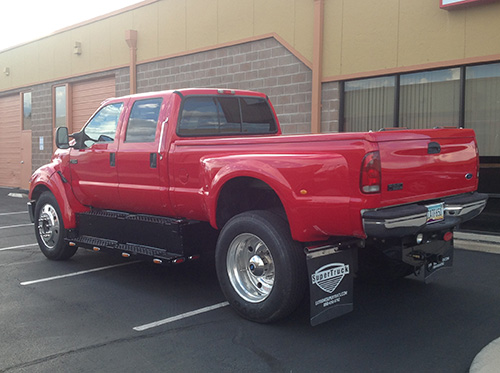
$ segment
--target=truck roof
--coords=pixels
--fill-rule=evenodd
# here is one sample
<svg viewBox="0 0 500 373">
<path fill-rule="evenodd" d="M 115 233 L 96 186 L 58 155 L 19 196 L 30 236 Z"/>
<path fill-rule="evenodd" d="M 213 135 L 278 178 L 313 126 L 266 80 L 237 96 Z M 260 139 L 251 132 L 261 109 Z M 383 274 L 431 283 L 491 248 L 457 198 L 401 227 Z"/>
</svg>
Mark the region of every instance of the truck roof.
<svg viewBox="0 0 500 373">
<path fill-rule="evenodd" d="M 182 96 L 197 95 L 228 95 L 249 96 L 253 96 L 267 98 L 267 95 L 263 93 L 247 90 L 242 90 L 226 88 L 184 88 L 180 89 L 149 92 L 135 94 L 109 98 L 103 101 L 101 105 L 106 102 L 113 100 L 119 99 L 134 98 L 145 98 L 163 96 L 168 96 L 175 93 Z"/>
</svg>

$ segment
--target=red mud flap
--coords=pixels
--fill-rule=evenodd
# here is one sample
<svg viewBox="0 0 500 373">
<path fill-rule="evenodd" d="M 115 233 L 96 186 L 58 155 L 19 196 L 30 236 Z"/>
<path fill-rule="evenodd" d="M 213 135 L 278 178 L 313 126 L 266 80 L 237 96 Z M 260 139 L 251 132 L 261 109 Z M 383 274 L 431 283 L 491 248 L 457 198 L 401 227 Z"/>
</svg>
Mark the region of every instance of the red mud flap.
<svg viewBox="0 0 500 373">
<path fill-rule="evenodd" d="M 317 247 L 310 247 L 306 248 L 306 253 L 310 294 L 310 320 L 312 327 L 351 312 L 353 309 L 353 279 L 356 268 L 357 248 L 360 244 L 360 240 L 351 240 L 349 241 L 336 244 Z"/>
</svg>

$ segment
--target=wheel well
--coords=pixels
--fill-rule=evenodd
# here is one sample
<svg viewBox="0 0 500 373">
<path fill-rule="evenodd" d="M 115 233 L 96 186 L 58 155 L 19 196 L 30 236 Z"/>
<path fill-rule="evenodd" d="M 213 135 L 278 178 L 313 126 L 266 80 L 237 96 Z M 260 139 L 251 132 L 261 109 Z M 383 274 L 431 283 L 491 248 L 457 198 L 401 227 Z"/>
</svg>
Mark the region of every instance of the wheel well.
<svg viewBox="0 0 500 373">
<path fill-rule="evenodd" d="M 31 195 L 32 199 L 34 200 L 38 200 L 41 194 L 46 191 L 50 191 L 50 189 L 45 186 L 41 185 L 38 185 L 33 191 Z"/>
<path fill-rule="evenodd" d="M 267 184 L 261 180 L 249 177 L 238 177 L 227 182 L 223 187 L 220 193 L 217 205 L 216 219 L 218 228 L 222 228 L 229 219 L 238 214 L 246 211 L 255 210 L 271 210 L 286 219 L 286 213 L 279 197 L 273 189 Z"/>
</svg>

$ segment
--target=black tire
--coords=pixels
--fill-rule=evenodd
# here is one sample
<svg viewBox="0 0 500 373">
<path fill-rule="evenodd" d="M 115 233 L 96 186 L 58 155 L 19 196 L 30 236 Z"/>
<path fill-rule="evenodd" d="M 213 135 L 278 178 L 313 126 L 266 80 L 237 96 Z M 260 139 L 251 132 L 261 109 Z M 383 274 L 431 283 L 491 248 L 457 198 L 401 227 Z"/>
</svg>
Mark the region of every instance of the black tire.
<svg viewBox="0 0 500 373">
<path fill-rule="evenodd" d="M 229 220 L 220 233 L 216 249 L 216 267 L 218 279 L 225 297 L 238 314 L 247 319 L 255 322 L 266 323 L 274 322 L 287 316 L 295 310 L 303 298 L 306 285 L 306 264 L 305 255 L 300 244 L 292 239 L 288 224 L 285 220 L 268 211 L 251 211 L 242 213 Z"/>
<path fill-rule="evenodd" d="M 49 192 L 43 192 L 36 203 L 35 210 L 35 234 L 40 248 L 42 252 L 48 259 L 55 260 L 66 260 L 72 257 L 77 252 L 78 246 L 71 247 L 65 242 L 66 232 L 58 204 L 53 194 Z"/>
</svg>

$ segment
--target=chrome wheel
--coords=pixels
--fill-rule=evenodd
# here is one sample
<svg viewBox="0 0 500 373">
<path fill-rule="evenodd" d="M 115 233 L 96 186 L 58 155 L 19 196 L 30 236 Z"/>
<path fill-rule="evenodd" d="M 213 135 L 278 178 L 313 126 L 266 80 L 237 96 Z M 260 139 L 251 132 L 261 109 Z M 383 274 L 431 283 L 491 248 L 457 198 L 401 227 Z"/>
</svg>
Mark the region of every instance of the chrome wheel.
<svg viewBox="0 0 500 373">
<path fill-rule="evenodd" d="M 60 224 L 58 216 L 56 211 L 54 207 L 50 204 L 46 204 L 41 208 L 38 223 L 38 233 L 43 242 L 48 249 L 53 249 L 57 244 L 59 240 L 60 232 Z"/>
<path fill-rule="evenodd" d="M 227 255 L 227 273 L 232 286 L 241 298 L 251 303 L 258 303 L 264 301 L 269 295 L 273 288 L 275 277 L 275 269 L 272 255 L 264 242 L 258 237 L 249 233 L 243 233 L 234 238 L 229 247 Z"/>
</svg>

